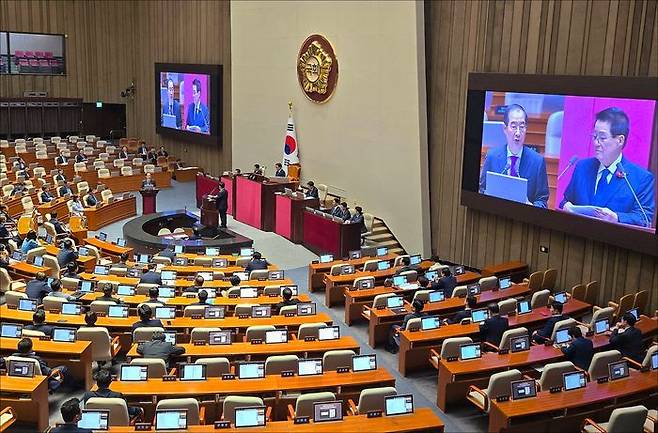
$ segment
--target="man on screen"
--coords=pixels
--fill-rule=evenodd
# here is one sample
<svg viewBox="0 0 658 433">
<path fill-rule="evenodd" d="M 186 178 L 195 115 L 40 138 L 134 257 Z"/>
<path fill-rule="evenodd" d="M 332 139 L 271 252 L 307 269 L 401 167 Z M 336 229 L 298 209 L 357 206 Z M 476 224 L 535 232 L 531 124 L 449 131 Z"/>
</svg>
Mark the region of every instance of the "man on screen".
<svg viewBox="0 0 658 433">
<path fill-rule="evenodd" d="M 581 213 L 610 222 L 617 222 L 650 228 L 655 208 L 654 183 L 654 174 L 627 160 L 622 154 L 627 142 L 630 127 L 628 116 L 619 108 L 611 107 L 597 113 L 591 138 L 595 151 L 595 157 L 582 160 L 577 163 L 570 181 L 564 193 L 564 197 L 559 206 L 567 212 Z M 590 206 L 590 208 L 581 208 L 577 206 Z M 633 195 L 633 189 L 637 197 L 637 201 Z"/>
<path fill-rule="evenodd" d="M 537 207 L 546 208 L 549 196 L 548 181 L 545 162 L 543 157 L 533 149 L 524 145 L 528 122 L 528 117 L 524 108 L 517 104 L 510 104 L 504 115 L 504 132 L 507 144 L 501 147 L 490 148 L 487 153 L 482 170 L 480 180 L 480 193 L 484 193 L 486 189 L 486 172 L 492 172 L 527 179 L 527 197 L 526 204 L 531 204 Z"/>
<path fill-rule="evenodd" d="M 182 124 L 182 118 L 181 113 L 180 106 L 178 101 L 174 99 L 174 83 L 172 79 L 168 77 L 167 82 L 167 101 L 163 101 L 162 114 L 165 115 L 174 115 L 176 119 L 176 128 L 181 128 Z M 161 123 L 164 124 L 164 121 Z"/>
<path fill-rule="evenodd" d="M 201 103 L 201 84 L 198 79 L 194 79 L 192 85 L 193 99 L 193 103 L 189 105 L 187 112 L 187 129 L 190 131 L 208 133 L 209 131 L 209 114 L 207 106 Z"/>
</svg>

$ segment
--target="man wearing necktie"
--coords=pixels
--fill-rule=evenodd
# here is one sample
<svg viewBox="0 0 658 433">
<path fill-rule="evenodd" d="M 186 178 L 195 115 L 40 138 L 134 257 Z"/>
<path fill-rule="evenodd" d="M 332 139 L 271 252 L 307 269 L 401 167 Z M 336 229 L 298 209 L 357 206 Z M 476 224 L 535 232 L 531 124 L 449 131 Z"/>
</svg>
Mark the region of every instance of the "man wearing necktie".
<svg viewBox="0 0 658 433">
<path fill-rule="evenodd" d="M 492 172 L 527 179 L 527 198 L 526 203 L 542 208 L 547 208 L 547 203 L 549 196 L 548 181 L 544 157 L 531 148 L 524 146 L 528 124 L 528 117 L 524 108 L 517 104 L 510 104 L 504 114 L 504 124 L 503 128 L 506 139 L 506 146 L 492 147 L 488 151 L 481 171 L 479 193 L 484 193 L 486 189 L 486 172 Z"/>
<path fill-rule="evenodd" d="M 187 127 L 188 131 L 207 133 L 209 132 L 210 124 L 208 107 L 201 102 L 201 83 L 199 79 L 194 79 L 192 85 L 193 99 L 193 103 L 188 106 L 187 115 Z"/>
<path fill-rule="evenodd" d="M 182 117 L 179 103 L 174 97 L 174 83 L 172 79 L 168 77 L 167 82 L 167 94 L 168 98 L 163 105 L 163 110 L 162 114 L 172 115 L 176 115 L 176 127 L 180 129 L 182 125 Z"/>
<path fill-rule="evenodd" d="M 655 189 L 654 174 L 631 162 L 624 157 L 622 152 L 626 145 L 630 129 L 630 122 L 625 112 L 614 106 L 597 113 L 593 130 L 591 137 L 595 152 L 595 157 L 582 160 L 577 163 L 560 205 L 565 211 L 576 212 L 574 205 L 585 205 L 594 206 L 594 217 L 610 222 L 617 222 L 645 227 L 650 226 L 654 217 L 655 205 Z M 636 201 L 629 186 L 629 182 L 638 197 Z"/>
</svg>

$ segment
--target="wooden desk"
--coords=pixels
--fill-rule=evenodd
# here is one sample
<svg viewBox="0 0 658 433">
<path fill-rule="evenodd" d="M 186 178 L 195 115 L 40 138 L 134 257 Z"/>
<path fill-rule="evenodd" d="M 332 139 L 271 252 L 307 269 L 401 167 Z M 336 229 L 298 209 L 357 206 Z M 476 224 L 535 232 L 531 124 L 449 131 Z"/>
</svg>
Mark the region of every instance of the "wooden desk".
<svg viewBox="0 0 658 433">
<path fill-rule="evenodd" d="M 332 254 L 336 256 L 346 257 L 350 251 L 359 249 L 361 240 L 361 227 L 357 224 L 346 224 L 342 222 L 338 222 L 324 215 L 304 210 L 303 223 L 303 245 L 317 254 Z"/>
<path fill-rule="evenodd" d="M 139 278 L 126 277 L 122 277 L 114 275 L 110 275 L 104 276 L 86 273 L 80 274 L 80 278 L 98 281 L 108 281 L 123 284 L 136 286 L 139 282 Z M 262 288 L 269 285 L 295 285 L 294 281 L 290 279 L 282 279 L 280 280 L 247 280 L 241 281 L 240 286 Z M 214 280 L 212 281 L 204 281 L 203 287 L 226 288 L 232 287 L 230 281 L 222 280 Z M 182 288 L 194 286 L 194 281 L 185 279 L 176 279 L 176 287 L 180 287 Z"/>
<path fill-rule="evenodd" d="M 97 171 L 95 170 L 80 173 L 81 177 L 91 185 L 95 185 L 98 183 L 102 183 L 116 195 L 118 193 L 132 191 L 138 191 L 141 187 L 142 182 L 146 176 L 143 172 L 127 176 L 123 175 L 115 176 L 108 178 L 98 178 Z M 153 172 L 152 177 L 158 188 L 166 188 L 171 187 L 171 172 L 167 171 Z M 110 171 L 118 171 L 121 169 L 114 169 Z"/>
<path fill-rule="evenodd" d="M 87 219 L 89 230 L 98 230 L 103 227 L 117 221 L 136 215 L 136 199 L 134 196 L 129 198 L 120 200 L 113 201 L 112 203 L 104 204 L 99 208 L 87 208 L 84 212 Z"/>
<path fill-rule="evenodd" d="M 18 278 L 33 279 L 38 272 L 43 272 L 49 275 L 50 268 L 41 266 L 37 266 L 23 262 L 15 262 L 9 265 L 7 269 L 9 273 L 13 276 Z"/>
<path fill-rule="evenodd" d="M 10 406 L 14 409 L 20 422 L 32 424 L 36 424 L 38 431 L 42 432 L 48 427 L 49 423 L 48 388 L 48 381 L 46 376 L 36 376 L 33 378 L 21 378 L 6 376 L 1 376 L 0 379 L 1 384 L 0 389 L 0 410 Z M 25 398 L 26 394 L 30 398 Z"/>
<path fill-rule="evenodd" d="M 92 349 L 91 342 L 87 341 L 78 341 L 71 343 L 47 341 L 42 341 L 37 338 L 31 338 L 33 345 L 33 350 L 48 362 L 51 367 L 58 365 L 67 365 L 73 377 L 82 382 L 84 382 L 85 390 L 89 390 L 93 383 L 92 376 Z M 0 352 L 4 355 L 8 355 L 17 351 L 17 346 L 19 339 L 14 338 L 0 337 Z"/>
<path fill-rule="evenodd" d="M 369 344 L 374 348 L 380 343 L 385 341 L 392 324 L 402 324 L 405 315 L 412 312 L 412 308 L 409 304 L 405 304 L 406 312 L 397 314 L 388 309 L 378 310 L 369 309 L 367 315 L 364 311 L 363 317 L 368 320 L 369 326 Z M 529 295 L 529 290 L 526 284 L 516 284 L 505 290 L 493 291 L 486 291 L 476 296 L 477 302 L 477 306 L 485 306 L 493 302 L 498 302 L 508 298 Z M 425 304 L 424 312 L 429 315 L 441 315 L 453 313 L 464 308 L 465 298 L 449 298 L 440 302 Z M 357 294 L 361 291 L 355 292 L 346 292 L 346 295 Z"/>
<path fill-rule="evenodd" d="M 80 265 L 85 271 L 89 272 L 93 272 L 94 268 L 96 264 L 96 258 L 92 256 L 79 256 L 77 260 L 78 265 Z M 46 248 L 46 252 L 50 255 L 57 257 L 58 253 L 59 253 L 60 249 L 54 245 L 45 244 L 41 246 L 43 246 Z"/>
<path fill-rule="evenodd" d="M 469 386 L 474 385 L 483 389 L 487 386 L 490 376 L 494 373 L 511 369 L 519 369 L 522 373 L 531 370 L 533 365 L 544 365 L 562 360 L 564 356 L 561 350 L 553 346 L 533 345 L 529 350 L 516 353 L 500 354 L 493 352 L 484 352 L 481 358 L 477 359 L 454 362 L 449 362 L 444 359 L 438 360 L 438 370 L 437 405 L 442 411 L 447 412 L 451 405 L 465 401 Z M 655 335 L 658 331 L 658 321 L 654 318 L 643 317 L 636 323 L 636 327 L 641 330 L 645 338 Z M 609 335 L 596 335 L 591 337 L 596 352 L 609 347 Z"/>
<path fill-rule="evenodd" d="M 184 266 L 176 265 L 163 266 L 163 270 L 168 270 L 175 271 L 179 275 L 195 275 L 199 272 L 222 272 L 225 276 L 229 276 L 237 272 L 243 272 L 246 270 L 242 267 L 237 266 L 221 267 L 211 267 L 191 265 Z M 268 266 L 268 270 L 278 270 L 278 266 Z"/>
<path fill-rule="evenodd" d="M 304 211 L 306 207 L 319 208 L 319 200 L 316 198 L 298 198 L 288 195 L 278 193 L 275 198 L 276 203 L 275 210 L 276 214 L 275 218 L 274 231 L 281 236 L 297 244 L 301 243 L 303 239 L 303 229 Z"/>
<path fill-rule="evenodd" d="M 176 254 L 177 257 L 184 257 L 188 259 L 188 261 L 193 261 L 197 258 L 221 258 L 226 260 L 230 266 L 235 264 L 238 258 L 238 255 L 226 254 L 221 254 L 217 256 L 208 256 L 204 254 L 188 253 Z"/>
<path fill-rule="evenodd" d="M 385 417 L 369 418 L 365 415 L 345 416 L 341 422 L 326 422 L 295 425 L 293 421 L 278 421 L 268 422 L 265 427 L 249 428 L 233 428 L 221 431 L 253 433 L 287 433 L 291 432 L 298 433 L 337 433 L 360 432 L 382 433 L 405 432 L 422 432 L 443 433 L 444 425 L 441 419 L 429 408 L 417 408 L 413 414 Z M 187 431 L 191 433 L 217 433 L 212 424 L 189 426 Z M 110 427 L 108 433 L 134 433 L 134 427 Z"/>
<path fill-rule="evenodd" d="M 658 390 L 658 371 L 642 372 L 631 370 L 629 377 L 606 383 L 589 382 L 585 388 L 551 394 L 549 391 L 538 392 L 537 397 L 513 401 L 501 402 L 491 401 L 488 432 L 516 431 L 520 432 L 537 431 L 577 431 L 584 417 L 595 417 L 599 414 L 609 414 L 612 408 L 642 404 L 649 407 L 657 401 L 656 394 Z"/>
<path fill-rule="evenodd" d="M 186 349 L 185 354 L 180 356 L 187 358 L 187 362 L 193 362 L 196 358 L 209 357 L 226 357 L 232 360 L 245 359 L 255 360 L 259 358 L 263 360 L 272 355 L 300 355 L 304 358 L 314 358 L 308 354 L 321 355 L 330 350 L 352 350 L 359 354 L 359 345 L 352 336 L 344 336 L 337 340 L 320 341 L 289 340 L 288 343 L 274 344 L 252 344 L 248 342 L 235 342 L 230 345 L 209 345 L 199 346 L 191 344 L 180 344 Z M 137 345 L 133 344 L 126 357 L 135 358 L 142 356 L 136 352 Z"/>
<path fill-rule="evenodd" d="M 195 181 L 196 176 L 198 172 L 203 172 L 203 169 L 195 166 L 191 167 L 178 168 L 174 170 L 174 176 L 177 182 L 190 182 Z"/>
<path fill-rule="evenodd" d="M 528 276 L 529 273 L 527 264 L 521 261 L 512 261 L 508 262 L 487 266 L 481 270 L 482 277 L 493 276 L 502 277 L 500 276 L 511 275 L 513 281 L 517 282 Z"/>
<path fill-rule="evenodd" d="M 391 261 L 395 259 L 398 255 L 394 253 L 389 253 L 380 257 L 365 256 L 358 259 L 340 260 L 335 260 L 331 262 L 323 263 L 311 263 L 308 268 L 309 270 L 309 274 L 308 287 L 311 292 L 325 288 L 325 283 L 324 281 L 326 274 L 330 272 L 332 266 L 336 265 L 349 264 L 354 265 L 356 269 L 362 268 L 366 261 L 373 260 L 384 260 Z"/>
<path fill-rule="evenodd" d="M 471 336 L 472 337 L 479 336 L 479 324 L 462 325 L 458 324 L 443 325 L 437 330 L 412 332 L 406 331 L 400 331 L 400 350 L 398 356 L 400 374 L 405 375 L 410 371 L 426 367 L 429 363 L 429 352 L 430 348 L 438 349 L 446 338 Z M 550 316 L 547 306 L 526 314 L 508 317 L 510 328 L 525 326 L 530 331 L 543 325 Z M 580 317 L 591 311 L 591 305 L 571 298 L 564 306 L 563 313 L 575 318 Z"/>
<path fill-rule="evenodd" d="M 127 253 L 131 257 L 133 253 L 133 248 L 127 247 L 121 247 L 117 245 L 110 242 L 104 241 L 94 237 L 95 238 L 84 238 L 84 245 L 91 245 L 96 247 L 100 251 L 103 256 L 110 256 L 113 260 L 117 261 L 123 253 Z"/>
</svg>

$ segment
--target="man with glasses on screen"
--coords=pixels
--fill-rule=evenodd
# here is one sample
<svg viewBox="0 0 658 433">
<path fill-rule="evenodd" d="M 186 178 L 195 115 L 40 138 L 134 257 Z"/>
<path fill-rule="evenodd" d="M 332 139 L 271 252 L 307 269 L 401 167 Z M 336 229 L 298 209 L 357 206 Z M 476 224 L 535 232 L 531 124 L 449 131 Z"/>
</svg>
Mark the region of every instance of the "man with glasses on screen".
<svg viewBox="0 0 658 433">
<path fill-rule="evenodd" d="M 194 79 L 192 85 L 193 99 L 193 103 L 188 106 L 187 115 L 187 122 L 186 122 L 188 131 L 208 133 L 209 131 L 209 116 L 208 107 L 201 102 L 201 83 L 199 79 Z"/>
<path fill-rule="evenodd" d="M 167 100 L 163 101 L 162 114 L 165 115 L 171 115 L 175 116 L 176 124 L 176 128 L 181 128 L 182 124 L 182 120 L 180 106 L 178 101 L 174 97 L 174 83 L 172 79 L 168 77 L 167 82 Z"/>
<path fill-rule="evenodd" d="M 559 206 L 567 212 L 582 213 L 609 222 L 617 222 L 650 228 L 655 209 L 654 177 L 652 173 L 629 161 L 622 155 L 627 143 L 630 129 L 629 119 L 625 112 L 615 107 L 610 107 L 596 114 L 594 129 L 591 136 L 595 156 L 578 162 Z"/>
<path fill-rule="evenodd" d="M 486 177 L 489 172 L 527 179 L 527 196 L 526 203 L 542 208 L 547 208 L 547 203 L 549 196 L 548 181 L 545 162 L 543 157 L 533 149 L 524 145 L 528 123 L 528 117 L 524 108 L 517 104 L 510 104 L 504 114 L 504 124 L 503 128 L 507 143 L 505 147 L 493 147 L 488 150 L 483 166 L 480 178 L 479 192 L 483 194 L 486 190 Z"/>
</svg>

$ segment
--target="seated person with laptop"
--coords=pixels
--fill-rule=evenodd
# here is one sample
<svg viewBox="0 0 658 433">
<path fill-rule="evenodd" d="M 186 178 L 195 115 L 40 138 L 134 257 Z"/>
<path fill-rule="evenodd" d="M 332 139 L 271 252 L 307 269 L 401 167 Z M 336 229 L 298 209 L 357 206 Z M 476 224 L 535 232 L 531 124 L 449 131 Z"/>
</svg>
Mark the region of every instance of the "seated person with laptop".
<svg viewBox="0 0 658 433">
<path fill-rule="evenodd" d="M 470 295 L 465 298 L 465 309 L 458 312 L 452 317 L 446 320 L 445 323 L 448 324 L 456 324 L 460 323 L 464 319 L 471 319 L 471 310 L 475 308 L 477 304 L 477 297 Z"/>
<path fill-rule="evenodd" d="M 22 338 L 17 345 L 17 352 L 13 353 L 11 356 L 35 359 L 39 364 L 42 375 L 49 376 L 48 383 L 49 390 L 54 391 L 58 389 L 68 378 L 68 367 L 64 366 L 59 366 L 52 368 L 39 356 L 33 351 L 33 344 L 31 338 Z M 56 378 L 56 373 L 60 373 L 61 379 Z"/>
<path fill-rule="evenodd" d="M 132 325 L 132 333 L 136 329 L 142 327 L 164 327 L 160 319 L 152 319 L 153 311 L 149 305 L 142 304 L 137 308 L 137 312 L 140 318 L 140 320 Z"/>
<path fill-rule="evenodd" d="M 47 325 L 45 323 L 46 314 L 45 310 L 40 308 L 33 313 L 33 323 L 25 326 L 24 329 L 43 332 L 46 336 L 50 337 L 52 336 L 53 326 Z"/>
<path fill-rule="evenodd" d="M 82 428 L 77 426 L 78 421 L 80 421 L 81 417 L 80 400 L 77 398 L 71 398 L 63 403 L 60 410 L 64 423 L 64 424 L 57 426 L 50 430 L 50 433 L 92 433 L 92 429 Z"/>
<path fill-rule="evenodd" d="M 610 336 L 609 342 L 612 349 L 619 350 L 623 356 L 627 357 L 637 362 L 642 362 L 644 350 L 643 349 L 643 340 L 641 331 L 634 326 L 637 320 L 635 316 L 630 312 L 626 312 L 618 323 L 606 333 Z"/>
<path fill-rule="evenodd" d="M 533 332 L 532 337 L 533 341 L 538 344 L 542 344 L 546 341 L 549 340 L 552 334 L 555 323 L 568 318 L 568 317 L 562 314 L 563 308 L 563 304 L 556 301 L 553 301 L 549 307 L 549 310 L 552 316 L 545 322 L 544 327 L 540 330 Z"/>
<path fill-rule="evenodd" d="M 85 405 L 89 398 L 97 397 L 106 398 L 120 398 L 126 400 L 122 393 L 110 390 L 110 385 L 113 379 L 110 370 L 101 367 L 94 376 L 98 389 L 95 391 L 87 391 L 83 394 L 82 401 Z M 130 417 L 133 418 L 143 414 L 143 409 L 135 406 L 128 406 L 128 412 Z"/>
<path fill-rule="evenodd" d="M 282 296 L 283 300 L 275 305 L 275 309 L 277 313 L 278 314 L 282 307 L 292 305 L 296 305 L 301 302 L 296 298 L 292 298 L 292 290 L 289 288 L 285 288 L 282 292 Z"/>
<path fill-rule="evenodd" d="M 569 327 L 568 333 L 572 340 L 566 347 L 561 347 L 561 351 L 565 354 L 567 360 L 572 362 L 576 366 L 584 370 L 588 370 L 594 354 L 593 342 L 591 340 L 584 337 L 581 330 L 578 326 Z"/>
<path fill-rule="evenodd" d="M 507 318 L 499 316 L 499 307 L 497 303 L 492 303 L 488 305 L 489 317 L 480 324 L 480 338 L 483 342 L 487 342 L 497 346 L 499 346 L 504 332 L 509 329 L 509 323 Z"/>
<path fill-rule="evenodd" d="M 386 350 L 394 354 L 399 352 L 399 333 L 401 330 L 405 330 L 408 323 L 411 319 L 424 317 L 426 313 L 423 313 L 424 306 L 423 302 L 417 299 L 413 301 L 412 306 L 414 311 L 411 313 L 405 315 L 402 325 L 392 325 L 389 334 L 389 336 L 386 347 Z"/>
<path fill-rule="evenodd" d="M 173 357 L 179 356 L 185 353 L 185 347 L 177 346 L 165 340 L 165 333 L 158 331 L 153 333 L 152 341 L 139 343 L 136 351 L 145 358 L 156 358 L 163 359 L 168 366 Z"/>
</svg>

